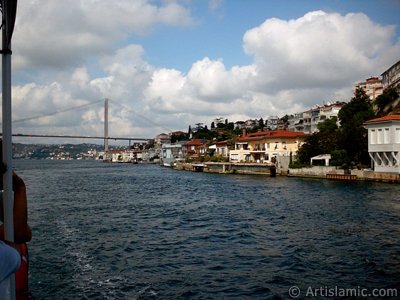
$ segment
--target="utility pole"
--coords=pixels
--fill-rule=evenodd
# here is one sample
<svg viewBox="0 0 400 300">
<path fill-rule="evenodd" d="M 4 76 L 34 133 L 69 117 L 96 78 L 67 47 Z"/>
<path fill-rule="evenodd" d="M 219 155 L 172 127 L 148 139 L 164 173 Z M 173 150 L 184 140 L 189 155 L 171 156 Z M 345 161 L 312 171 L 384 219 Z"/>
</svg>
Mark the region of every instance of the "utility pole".
<svg viewBox="0 0 400 300">
<path fill-rule="evenodd" d="M 3 135 L 2 152 L 2 161 L 7 167 L 6 171 L 3 175 L 3 186 L 4 190 L 3 194 L 4 208 L 4 221 L 5 239 L 12 242 L 14 241 L 14 230 L 13 211 L 14 203 L 12 187 L 12 108 L 11 77 L 11 40 L 14 28 L 16 15 L 17 4 L 17 0 L 1 0 L 2 24 L 2 47 L 1 51 L 2 57 L 2 131 Z M 9 292 L 8 299 L 15 299 L 16 295 L 15 290 L 15 277 L 12 275 L 9 282 Z"/>
<path fill-rule="evenodd" d="M 108 149 L 108 114 L 108 101 L 110 101 L 106 98 L 104 102 L 104 148 L 105 156 Z"/>
</svg>

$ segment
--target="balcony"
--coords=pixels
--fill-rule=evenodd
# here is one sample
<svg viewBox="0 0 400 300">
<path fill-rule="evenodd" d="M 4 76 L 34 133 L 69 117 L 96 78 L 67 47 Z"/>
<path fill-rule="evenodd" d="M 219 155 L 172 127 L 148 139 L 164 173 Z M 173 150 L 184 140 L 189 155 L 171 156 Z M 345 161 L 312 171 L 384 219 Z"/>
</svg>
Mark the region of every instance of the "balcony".
<svg viewBox="0 0 400 300">
<path fill-rule="evenodd" d="M 267 150 L 266 149 L 265 147 L 256 147 L 252 149 L 249 151 L 252 153 L 263 153 Z"/>
</svg>

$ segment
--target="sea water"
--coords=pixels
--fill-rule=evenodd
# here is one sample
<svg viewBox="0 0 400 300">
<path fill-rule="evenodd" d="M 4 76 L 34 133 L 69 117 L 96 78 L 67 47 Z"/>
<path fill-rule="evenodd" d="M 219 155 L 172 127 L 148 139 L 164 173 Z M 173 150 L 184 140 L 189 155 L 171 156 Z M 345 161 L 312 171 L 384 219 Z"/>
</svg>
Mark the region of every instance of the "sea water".
<svg viewBox="0 0 400 300">
<path fill-rule="evenodd" d="M 113 164 L 96 161 L 73 161 L 15 160 L 14 164 L 16 171 L 26 181 L 29 203 L 29 222 L 33 231 L 33 239 L 28 245 L 30 253 L 30 289 L 34 299 L 288 299 L 300 292 L 300 297 L 317 296 L 309 293 L 315 291 L 320 294 L 347 289 L 362 291 L 393 291 L 400 287 L 400 186 L 380 183 L 347 182 L 279 177 L 210 174 L 179 171 L 154 165 L 138 164 Z"/>
</svg>

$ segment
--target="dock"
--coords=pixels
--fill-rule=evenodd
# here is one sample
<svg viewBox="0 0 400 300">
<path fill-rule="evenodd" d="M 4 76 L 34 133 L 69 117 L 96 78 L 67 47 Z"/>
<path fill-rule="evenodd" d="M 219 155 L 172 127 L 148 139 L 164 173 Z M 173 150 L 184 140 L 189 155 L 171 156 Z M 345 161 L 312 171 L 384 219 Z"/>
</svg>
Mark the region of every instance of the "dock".
<svg viewBox="0 0 400 300">
<path fill-rule="evenodd" d="M 347 174 L 340 174 L 328 173 L 327 175 L 326 173 L 326 178 L 329 179 L 333 180 L 348 181 L 353 181 L 357 180 L 357 175 Z"/>
</svg>

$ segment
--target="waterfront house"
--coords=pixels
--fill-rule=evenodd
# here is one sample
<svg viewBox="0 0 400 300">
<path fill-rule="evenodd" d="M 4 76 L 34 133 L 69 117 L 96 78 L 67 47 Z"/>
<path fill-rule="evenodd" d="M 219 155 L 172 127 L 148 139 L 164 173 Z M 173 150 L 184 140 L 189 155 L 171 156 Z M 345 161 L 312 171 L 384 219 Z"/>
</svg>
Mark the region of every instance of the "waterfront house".
<svg viewBox="0 0 400 300">
<path fill-rule="evenodd" d="M 387 115 L 387 116 L 370 120 L 365 123 L 365 127 L 368 131 L 368 151 L 371 158 L 373 169 L 377 172 L 385 172 L 400 173 L 400 115 Z"/>
<path fill-rule="evenodd" d="M 213 155 L 215 156 L 224 157 L 228 157 L 229 155 L 228 142 L 226 141 L 219 141 L 214 144 L 209 146 L 208 148 L 213 151 Z"/>
<path fill-rule="evenodd" d="M 291 132 L 287 130 L 276 130 L 272 131 L 261 131 L 247 134 L 244 130 L 242 136 L 235 143 L 235 150 L 230 150 L 230 162 L 246 162 L 269 163 L 273 163 L 280 157 L 288 157 L 291 155 L 296 155 L 297 151 L 304 141 L 306 134 L 302 132 Z"/>
<path fill-rule="evenodd" d="M 161 152 L 162 154 L 160 158 L 161 165 L 166 166 L 171 166 L 176 162 L 180 160 L 183 160 L 183 154 L 182 147 L 183 147 L 181 143 L 175 143 L 173 144 L 163 144 L 162 146 L 162 150 Z"/>
<path fill-rule="evenodd" d="M 192 140 L 187 142 L 183 144 L 182 148 L 182 152 L 184 157 L 198 157 L 205 154 L 206 152 L 206 146 L 204 142 L 200 139 L 194 139 Z"/>
<path fill-rule="evenodd" d="M 106 161 L 113 162 L 128 163 L 132 162 L 136 162 L 141 159 L 141 153 L 142 151 L 138 149 L 115 149 L 113 150 L 109 150 L 106 152 L 104 160 Z"/>
</svg>

